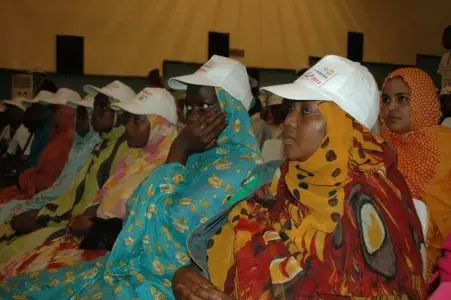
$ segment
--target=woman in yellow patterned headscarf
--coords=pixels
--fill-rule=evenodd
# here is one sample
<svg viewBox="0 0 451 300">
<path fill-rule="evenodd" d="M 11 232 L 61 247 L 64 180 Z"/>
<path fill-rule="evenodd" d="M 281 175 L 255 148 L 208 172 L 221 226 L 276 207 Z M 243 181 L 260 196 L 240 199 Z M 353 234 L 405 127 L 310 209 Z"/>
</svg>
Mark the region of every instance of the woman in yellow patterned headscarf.
<svg viewBox="0 0 451 300">
<path fill-rule="evenodd" d="M 257 168 L 234 195 L 240 195 L 229 200 L 229 208 L 193 233 L 187 243 L 191 257 L 211 282 L 202 277 L 195 266 L 181 269 L 175 275 L 173 289 L 183 297 L 190 299 L 211 299 L 213 295 L 223 299 L 230 297 L 238 299 L 321 299 L 386 297 L 420 299 L 425 297 L 422 255 L 424 244 L 422 230 L 407 186 L 395 165 L 396 158 L 389 147 L 369 130 L 376 120 L 378 108 L 378 92 L 374 80 L 363 67 L 341 58 L 328 57 L 310 70 L 294 84 L 273 91 L 284 97 L 282 90 L 290 90 L 291 97 L 304 101 L 284 101 L 290 111 L 284 123 L 283 139 L 287 160 L 270 180 L 271 166 Z M 305 101 L 317 97 L 323 101 Z"/>
</svg>

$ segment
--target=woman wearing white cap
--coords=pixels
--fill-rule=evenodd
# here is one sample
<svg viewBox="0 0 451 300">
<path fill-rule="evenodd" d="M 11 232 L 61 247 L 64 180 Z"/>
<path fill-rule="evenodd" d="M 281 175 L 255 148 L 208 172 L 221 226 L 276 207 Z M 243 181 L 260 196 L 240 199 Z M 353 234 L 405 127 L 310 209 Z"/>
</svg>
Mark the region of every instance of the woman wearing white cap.
<svg viewBox="0 0 451 300">
<path fill-rule="evenodd" d="M 420 253 L 424 246 L 422 230 L 408 189 L 395 164 L 397 159 L 381 138 L 369 132 L 378 117 L 379 95 L 375 81 L 367 69 L 358 64 L 337 56 L 327 56 L 292 84 L 264 88 L 286 99 L 290 111 L 283 125 L 283 139 L 287 160 L 279 169 L 272 164 L 257 167 L 249 179 L 229 202 L 228 208 L 209 222 L 197 228 L 188 240 L 188 250 L 196 265 L 179 270 L 175 276 L 173 287 L 181 299 L 258 299 L 262 296 L 266 299 L 328 299 L 362 297 L 424 299 L 426 295 L 423 273 L 423 261 Z"/>
<path fill-rule="evenodd" d="M 67 234 L 23 254 L 17 256 L 2 264 L 0 274 L 2 278 L 38 271 L 49 268 L 59 268 L 73 264 L 81 260 L 91 260 L 104 255 L 106 251 L 86 251 L 90 250 L 110 250 L 119 231 L 126 213 L 126 203 L 142 180 L 161 164 L 165 162 L 171 145 L 176 135 L 177 112 L 174 99 L 169 92 L 161 88 L 145 88 L 131 102 L 117 103 L 114 107 L 126 111 L 126 130 L 127 142 L 130 149 L 124 156 L 111 176 L 92 200 L 90 206 L 84 213 L 77 216 L 73 216 L 68 226 Z"/>
<path fill-rule="evenodd" d="M 16 216 L 10 221 L 0 226 L 0 263 L 5 261 L 19 253 L 28 251 L 52 239 L 62 231 L 64 231 L 71 216 L 81 214 L 89 205 L 93 198 L 110 176 L 128 149 L 125 136 L 124 119 L 111 108 L 112 103 L 118 103 L 120 97 L 124 101 L 132 99 L 123 96 L 132 94 L 115 93 L 115 87 L 107 90 L 88 88 L 89 92 L 95 97 L 93 113 L 91 117 L 91 122 L 94 129 L 100 136 L 100 140 L 94 149 L 91 156 L 77 175 L 69 190 L 59 197 L 48 203 L 43 208 L 25 212 Z M 121 86 L 116 84 L 114 86 Z"/>
<path fill-rule="evenodd" d="M 251 132 L 251 127 L 247 110 L 252 98 L 245 66 L 233 60 L 215 56 L 194 74 L 171 79 L 169 84 L 173 87 L 187 90 L 186 102 L 188 111 L 187 124 L 172 145 L 166 163 L 157 168 L 136 190 L 128 204 L 128 214 L 122 230 L 111 253 L 95 265 L 88 263 L 80 263 L 71 268 L 60 269 L 57 273 L 44 272 L 39 275 L 45 285 L 41 292 L 26 287 L 34 285 L 33 280 L 26 276 L 11 278 L 0 289 L 0 297 L 24 292 L 33 297 L 41 298 L 49 295 L 65 297 L 69 291 L 74 295 L 90 298 L 102 295 L 106 299 L 118 298 L 127 299 L 155 299 L 172 298 L 171 280 L 176 269 L 189 263 L 189 257 L 185 247 L 188 234 L 197 226 L 217 213 L 234 193 L 241 183 L 260 160 L 257 144 Z M 58 278 L 58 284 L 49 289 L 50 278 Z M 66 281 L 67 276 L 71 276 L 75 280 Z"/>
<path fill-rule="evenodd" d="M 67 94 L 61 96 L 62 102 L 52 103 L 51 137 L 48 143 L 39 158 L 37 165 L 24 171 L 18 178 L 17 185 L 12 185 L 0 191 L 0 203 L 3 204 L 13 200 L 26 200 L 31 198 L 39 192 L 48 188 L 54 183 L 61 173 L 67 161 L 71 146 L 73 141 L 74 131 L 75 110 L 66 106 L 64 101 L 67 99 Z M 79 97 L 77 92 L 69 91 Z M 53 100 L 54 94 L 49 99 Z"/>
<path fill-rule="evenodd" d="M 0 131 L 0 156 L 3 160 L 6 157 L 14 159 L 17 154 L 22 154 L 27 149 L 24 149 L 30 134 L 23 124 L 26 107 L 21 98 L 14 98 L 16 99 L 2 101 L 5 105 L 6 110 L 4 116 L 6 124 L 5 128 Z"/>
<path fill-rule="evenodd" d="M 40 192 L 32 198 L 28 200 L 12 200 L 2 206 L 0 210 L 0 224 L 6 222 L 13 217 L 23 212 L 35 209 L 39 209 L 49 202 L 57 198 L 67 191 L 78 173 L 84 165 L 99 140 L 99 136 L 97 132 L 93 131 L 90 127 L 90 114 L 85 106 L 77 106 L 76 110 L 75 133 L 74 140 L 65 165 L 63 170 L 58 178 L 51 187 Z"/>
</svg>

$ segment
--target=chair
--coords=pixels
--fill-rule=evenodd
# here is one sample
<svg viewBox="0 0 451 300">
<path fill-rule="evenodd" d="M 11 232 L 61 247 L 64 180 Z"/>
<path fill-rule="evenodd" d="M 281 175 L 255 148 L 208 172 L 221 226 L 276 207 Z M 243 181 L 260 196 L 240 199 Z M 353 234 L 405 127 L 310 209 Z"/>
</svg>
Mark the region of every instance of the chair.
<svg viewBox="0 0 451 300">
<path fill-rule="evenodd" d="M 427 234 L 429 219 L 429 210 L 427 206 L 423 201 L 413 198 L 414 205 L 418 216 L 421 223 L 424 237 L 425 240 L 427 238 Z"/>
</svg>

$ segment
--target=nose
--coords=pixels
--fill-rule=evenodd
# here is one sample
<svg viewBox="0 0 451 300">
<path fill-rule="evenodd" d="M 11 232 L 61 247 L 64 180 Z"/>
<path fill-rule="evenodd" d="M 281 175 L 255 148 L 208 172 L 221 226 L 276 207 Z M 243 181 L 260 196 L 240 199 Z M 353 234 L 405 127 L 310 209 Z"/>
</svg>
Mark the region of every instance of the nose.
<svg viewBox="0 0 451 300">
<path fill-rule="evenodd" d="M 388 111 L 391 112 L 396 111 L 398 108 L 398 102 L 394 100 L 391 100 L 388 104 Z"/>
<path fill-rule="evenodd" d="M 284 121 L 284 126 L 287 126 L 295 128 L 296 124 L 296 112 L 294 111 L 292 112 L 287 114 Z"/>
</svg>

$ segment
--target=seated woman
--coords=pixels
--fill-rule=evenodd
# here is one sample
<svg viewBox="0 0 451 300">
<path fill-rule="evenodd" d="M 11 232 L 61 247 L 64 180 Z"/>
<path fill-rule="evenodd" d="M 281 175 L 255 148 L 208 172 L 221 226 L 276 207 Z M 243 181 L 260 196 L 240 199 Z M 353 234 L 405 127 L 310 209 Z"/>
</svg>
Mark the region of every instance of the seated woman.
<svg viewBox="0 0 451 300">
<path fill-rule="evenodd" d="M 54 200 L 48 203 L 42 208 L 25 212 L 16 216 L 10 221 L 0 226 L 0 264 L 21 252 L 26 252 L 42 244 L 46 241 L 55 238 L 54 234 L 58 235 L 66 226 L 72 215 L 81 214 L 89 205 L 93 198 L 115 169 L 118 163 L 128 149 L 122 117 L 117 115 L 111 107 L 111 102 L 119 102 L 114 99 L 100 92 L 95 96 L 94 109 L 91 121 L 94 130 L 100 134 L 100 141 L 94 149 L 90 158 L 76 177 L 69 190 Z"/>
<path fill-rule="evenodd" d="M 90 155 L 94 147 L 99 140 L 99 134 L 90 128 L 89 113 L 86 107 L 82 106 L 76 107 L 75 135 L 72 147 L 68 156 L 68 160 L 63 170 L 58 178 L 51 187 L 38 193 L 32 198 L 28 200 L 12 200 L 0 207 L 0 224 L 7 222 L 13 217 L 28 210 L 39 209 L 49 202 L 57 198 L 69 189 L 77 174 L 79 172 Z"/>
<path fill-rule="evenodd" d="M 187 88 L 184 82 L 188 82 L 186 102 L 188 110 L 187 125 L 181 132 L 172 145 L 166 163 L 159 167 L 139 185 L 135 192 L 127 203 L 127 213 L 123 228 L 111 252 L 96 262 L 79 262 L 72 267 L 9 278 L 0 284 L 0 297 L 10 297 L 20 295 L 38 298 L 49 297 L 78 297 L 111 299 L 115 298 L 128 299 L 159 299 L 172 297 L 171 280 L 176 269 L 189 263 L 189 258 L 186 248 L 186 237 L 197 226 L 219 212 L 228 198 L 233 196 L 237 188 L 261 159 L 255 139 L 251 132 L 251 126 L 247 110 L 251 101 L 249 82 L 245 67 L 240 63 L 231 59 L 215 56 L 194 74 L 177 78 L 177 82 L 169 81 L 172 86 L 178 88 Z M 209 76 L 210 72 L 214 73 L 221 72 L 224 76 L 219 80 L 217 76 Z"/>
<path fill-rule="evenodd" d="M 25 147 L 27 146 L 30 135 L 29 132 L 23 124 L 26 107 L 22 98 L 13 98 L 15 99 L 2 101 L 6 106 L 5 114 L 4 116 L 6 125 L 4 129 L 0 131 L 0 155 L 1 159 L 6 158 L 15 160 L 16 156 L 20 156 L 26 151 Z"/>
<path fill-rule="evenodd" d="M 381 105 L 382 135 L 398 155 L 398 168 L 405 178 L 414 198 L 424 201 L 428 206 L 430 213 L 430 223 L 428 227 L 427 248 L 428 257 L 427 276 L 429 277 L 436 263 L 444 242 L 451 230 L 451 129 L 439 125 L 441 115 L 439 102 L 432 79 L 422 70 L 415 68 L 404 68 L 395 71 L 388 76 L 383 87 L 383 92 Z"/>
<path fill-rule="evenodd" d="M 106 251 L 88 251 L 92 250 L 110 250 L 115 238 L 114 231 L 121 228 L 117 224 L 122 224 L 117 219 L 123 220 L 125 213 L 125 204 L 141 181 L 166 160 L 171 145 L 176 135 L 177 116 L 175 102 L 169 92 L 160 88 L 146 88 L 136 96 L 133 101 L 126 103 L 118 103 L 114 106 L 123 110 L 127 113 L 126 130 L 127 143 L 131 149 L 122 158 L 113 174 L 105 183 L 92 201 L 89 208 L 79 215 L 72 215 L 64 235 L 23 254 L 17 255 L 4 263 L 0 267 L 0 278 L 12 276 L 39 271 L 44 269 L 55 268 L 71 265 L 80 260 L 92 260 L 105 254 Z"/>
<path fill-rule="evenodd" d="M 191 256 L 209 280 L 203 277 L 198 268 L 193 266 L 181 269 L 175 274 L 173 288 L 182 299 L 306 299 L 383 298 L 424 299 L 425 295 L 421 250 L 424 246 L 421 228 L 408 188 L 395 165 L 396 158 L 382 140 L 369 131 L 377 119 L 379 107 L 379 95 L 375 81 L 367 69 L 358 64 L 337 56 L 326 56 L 293 84 L 265 88 L 285 98 L 289 113 L 283 124 L 283 143 L 287 160 L 276 173 L 270 171 L 272 165 L 257 167 L 238 192 L 239 197 L 230 199 L 225 210 L 209 222 L 198 227 L 188 239 L 188 248 Z M 267 181 L 273 198 L 269 198 L 264 193 Z M 272 183 L 266 180 L 274 173 Z"/>
<path fill-rule="evenodd" d="M 49 106 L 45 106 L 39 103 L 36 99 L 41 99 L 43 96 L 48 97 L 53 97 L 54 93 L 43 90 L 31 101 L 34 101 L 32 105 L 26 109 L 23 118 L 23 127 L 31 134 L 23 146 L 25 148 L 25 152 L 21 153 L 16 153 L 17 155 L 11 155 L 7 154 L 2 156 L 0 162 L 0 188 L 16 185 L 18 183 L 18 179 L 22 172 L 36 166 L 41 155 L 50 140 L 50 133 L 53 120 L 52 112 Z M 28 102 L 27 100 L 23 100 L 24 103 Z"/>
<path fill-rule="evenodd" d="M 0 190 L 0 204 L 4 204 L 11 200 L 19 200 L 30 199 L 39 192 L 44 190 L 50 187 L 60 175 L 67 161 L 70 149 L 72 145 L 74 133 L 75 110 L 65 105 L 67 99 L 74 95 L 79 98 L 78 93 L 68 89 L 60 89 L 57 95 L 52 95 L 47 100 L 52 102 L 51 108 L 52 112 L 51 135 L 49 142 L 40 156 L 36 166 L 26 170 L 19 176 L 18 184 Z"/>
</svg>

